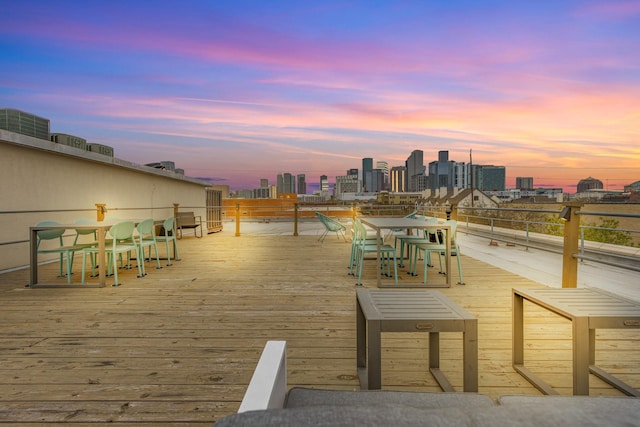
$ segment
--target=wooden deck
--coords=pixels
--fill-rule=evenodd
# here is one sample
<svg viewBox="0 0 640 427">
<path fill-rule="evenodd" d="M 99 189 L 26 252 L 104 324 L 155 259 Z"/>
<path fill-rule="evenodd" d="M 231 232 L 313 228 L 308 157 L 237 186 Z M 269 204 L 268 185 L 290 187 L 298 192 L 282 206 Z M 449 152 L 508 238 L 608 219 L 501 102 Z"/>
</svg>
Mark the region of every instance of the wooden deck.
<svg viewBox="0 0 640 427">
<path fill-rule="evenodd" d="M 122 286 L 92 289 L 27 289 L 28 270 L 0 274 L 0 384 L 0 422 L 36 425 L 43 423 L 109 423 L 114 426 L 207 425 L 236 411 L 266 339 L 287 340 L 289 384 L 308 387 L 358 389 L 355 332 L 355 279 L 347 274 L 350 245 L 329 235 L 321 245 L 315 236 L 235 236 L 230 231 L 198 238 L 187 237 L 179 241 L 181 261 L 157 271 L 148 263 L 148 276 L 138 280 L 132 272 L 121 272 Z M 441 291 L 479 318 L 479 391 L 494 398 L 506 394 L 540 394 L 511 367 L 511 287 L 541 285 L 463 255 L 462 260 L 466 284 Z M 525 307 L 527 365 L 563 394 L 572 394 L 570 323 L 531 305 Z M 383 389 L 439 391 L 435 381 L 427 372 L 427 334 L 391 334 L 383 336 Z M 627 331 L 598 331 L 597 363 L 635 387 L 640 388 L 640 330 Z M 441 367 L 455 388 L 462 389 L 461 337 L 454 333 L 441 335 Z M 592 375 L 591 395 L 618 395 L 622 394 Z M 54 280 L 57 264 L 41 266 L 40 280 Z M 375 288 L 374 262 L 370 261 L 365 274 L 365 288 Z M 432 268 L 430 281 L 443 280 Z M 79 267 L 76 263 L 74 281 L 79 281 Z M 454 263 L 454 284 L 458 278 Z"/>
</svg>

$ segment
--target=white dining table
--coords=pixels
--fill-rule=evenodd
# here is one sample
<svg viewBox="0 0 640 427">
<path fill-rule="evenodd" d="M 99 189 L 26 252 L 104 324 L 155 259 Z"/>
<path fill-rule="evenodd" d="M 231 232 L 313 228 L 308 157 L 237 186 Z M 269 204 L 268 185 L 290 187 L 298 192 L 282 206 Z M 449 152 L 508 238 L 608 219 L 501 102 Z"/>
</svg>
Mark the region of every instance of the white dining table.
<svg viewBox="0 0 640 427">
<path fill-rule="evenodd" d="M 376 231 L 377 242 L 378 250 L 376 259 L 377 285 L 379 288 L 390 287 L 396 288 L 401 287 L 451 287 L 451 229 L 449 225 L 443 224 L 429 224 L 421 220 L 403 217 L 364 217 L 359 219 L 362 223 Z M 445 274 L 446 280 L 444 284 L 438 283 L 434 284 L 426 283 L 414 283 L 392 284 L 382 283 L 381 274 L 381 256 L 380 252 L 381 244 L 382 230 L 397 230 L 395 229 L 420 230 L 444 230 L 446 235 L 445 244 Z"/>
</svg>

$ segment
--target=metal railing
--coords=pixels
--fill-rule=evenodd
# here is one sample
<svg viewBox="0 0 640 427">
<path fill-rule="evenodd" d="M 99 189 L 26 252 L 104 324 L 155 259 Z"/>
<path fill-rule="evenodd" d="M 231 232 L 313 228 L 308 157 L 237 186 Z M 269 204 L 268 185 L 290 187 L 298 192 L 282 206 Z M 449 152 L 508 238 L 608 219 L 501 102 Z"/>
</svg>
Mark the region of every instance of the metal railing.
<svg viewBox="0 0 640 427">
<path fill-rule="evenodd" d="M 638 247 L 640 247 L 640 214 L 620 212 L 582 212 L 579 205 L 571 205 L 566 221 L 560 222 L 559 217 L 564 211 L 544 209 L 458 207 L 454 205 L 438 206 L 408 205 L 377 205 L 369 203 L 353 203 L 348 205 L 284 203 L 268 206 L 234 203 L 224 203 L 219 207 L 221 220 L 225 224 L 235 223 L 236 236 L 241 236 L 241 222 L 292 222 L 292 235 L 298 236 L 298 222 L 316 221 L 315 211 L 344 220 L 360 216 L 403 216 L 415 211 L 422 215 L 431 216 L 443 219 L 452 218 L 459 221 L 458 231 L 486 238 L 491 242 L 496 241 L 563 254 L 566 265 L 570 263 L 569 258 L 592 261 L 640 271 L 640 259 Z M 0 217 L 7 215 L 27 215 L 35 217 L 56 214 L 86 216 L 88 212 L 95 212 L 98 218 L 105 213 L 99 205 L 95 208 L 36 211 L 0 211 Z M 172 206 L 151 208 L 129 207 L 108 207 L 109 212 L 163 211 L 168 212 L 211 208 L 211 206 L 179 206 Z M 629 246 L 606 242 L 589 240 L 588 235 L 595 230 L 604 233 L 621 233 L 631 236 Z M 632 226 L 616 227 L 580 223 L 579 219 L 587 217 L 620 218 L 631 220 Z M 0 239 L 0 247 L 28 243 L 26 227 L 24 239 Z M 576 238 L 566 239 L 567 231 Z"/>
<path fill-rule="evenodd" d="M 640 243 L 640 214 L 619 212 L 595 212 L 581 211 L 582 204 L 565 204 L 563 210 L 541 210 L 498 208 L 452 208 L 455 212 L 456 218 L 466 227 L 458 227 L 469 234 L 485 237 L 492 241 L 502 241 L 508 244 L 517 245 L 559 253 L 563 254 L 563 278 L 563 287 L 574 287 L 577 280 L 577 264 L 573 265 L 575 260 L 590 261 L 640 271 L 640 259 L 638 247 Z M 580 220 L 587 217 L 616 218 L 632 219 L 633 227 L 612 227 L 584 224 Z M 588 234 L 596 230 L 602 231 L 600 239 L 589 239 Z M 628 245 L 620 244 L 614 240 L 624 240 Z M 524 213 L 527 218 L 520 218 Z"/>
</svg>

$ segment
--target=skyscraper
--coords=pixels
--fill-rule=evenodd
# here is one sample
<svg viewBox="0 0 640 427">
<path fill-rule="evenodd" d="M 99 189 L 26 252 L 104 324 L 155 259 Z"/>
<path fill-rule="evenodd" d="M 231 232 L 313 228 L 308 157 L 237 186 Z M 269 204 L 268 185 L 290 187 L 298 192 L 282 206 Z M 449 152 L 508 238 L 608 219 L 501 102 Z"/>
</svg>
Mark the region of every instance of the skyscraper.
<svg viewBox="0 0 640 427">
<path fill-rule="evenodd" d="M 388 162 L 384 161 L 377 161 L 376 164 L 376 169 L 378 169 L 382 172 L 383 180 L 382 186 L 381 190 L 388 190 L 389 188 L 389 169 Z"/>
<path fill-rule="evenodd" d="M 290 173 L 286 173 L 282 174 L 277 174 L 277 193 L 280 194 L 296 193 L 295 186 L 295 180 L 294 176 Z"/>
<path fill-rule="evenodd" d="M 320 189 L 321 193 L 329 195 L 328 194 L 329 190 L 329 186 L 328 177 L 325 175 L 321 175 L 320 178 Z"/>
<path fill-rule="evenodd" d="M 412 192 L 422 191 L 422 189 L 419 189 L 420 179 L 417 177 L 425 175 L 425 167 L 423 159 L 423 150 L 414 150 L 409 157 L 406 162 L 407 177 L 407 181 L 406 185 L 407 191 Z"/>
<path fill-rule="evenodd" d="M 380 192 L 384 190 L 384 178 L 383 171 L 379 169 L 374 169 L 369 172 L 368 184 L 369 182 L 369 187 L 368 191 L 374 193 Z"/>
<path fill-rule="evenodd" d="M 306 189 L 306 179 L 305 174 L 298 174 L 297 177 L 297 182 L 298 194 L 306 194 L 307 190 Z"/>
<path fill-rule="evenodd" d="M 277 194 L 283 194 L 284 192 L 284 178 L 282 174 L 277 174 L 277 180 L 276 184 Z"/>
<path fill-rule="evenodd" d="M 363 191 L 370 191 L 370 185 L 369 181 L 371 180 L 371 172 L 373 169 L 373 158 L 362 158 L 362 179 Z"/>
<path fill-rule="evenodd" d="M 442 188 L 449 190 L 453 189 L 454 179 L 454 162 L 449 161 L 448 151 L 438 151 L 438 161 L 430 162 L 428 168 L 428 185 L 430 190 L 435 191 Z"/>
<path fill-rule="evenodd" d="M 342 198 L 343 193 L 357 193 L 359 190 L 359 185 L 357 173 L 355 174 L 349 174 L 345 176 L 336 176 L 336 184 L 334 190 L 334 197 L 339 200 Z"/>
<path fill-rule="evenodd" d="M 533 181 L 533 177 L 516 177 L 516 189 L 525 190 L 533 190 L 534 186 Z"/>
<path fill-rule="evenodd" d="M 504 166 L 483 165 L 473 165 L 472 170 L 474 181 L 474 187 L 483 191 L 505 191 L 506 170 Z"/>
<path fill-rule="evenodd" d="M 294 194 L 296 193 L 295 178 L 291 173 L 284 173 L 284 193 L 289 193 Z"/>
<path fill-rule="evenodd" d="M 390 179 L 390 190 L 393 192 L 406 192 L 407 189 L 406 184 L 406 178 L 407 170 L 405 166 L 395 166 L 391 168 Z"/>
</svg>

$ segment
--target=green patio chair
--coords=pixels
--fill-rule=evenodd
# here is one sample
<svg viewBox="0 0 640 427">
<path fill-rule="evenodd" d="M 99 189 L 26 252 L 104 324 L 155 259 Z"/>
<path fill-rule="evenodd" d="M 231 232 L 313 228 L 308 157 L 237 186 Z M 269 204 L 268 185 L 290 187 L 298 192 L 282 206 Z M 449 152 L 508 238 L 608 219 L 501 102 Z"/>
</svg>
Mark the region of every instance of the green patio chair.
<svg viewBox="0 0 640 427">
<path fill-rule="evenodd" d="M 424 241 L 408 241 L 410 265 L 409 269 L 409 273 L 416 276 L 417 264 L 418 256 L 421 251 L 425 254 L 424 269 L 424 282 L 426 285 L 427 279 L 427 267 L 431 266 L 430 259 L 430 253 L 434 252 L 438 255 L 439 261 L 439 274 L 445 274 L 442 267 L 442 256 L 445 255 L 446 247 L 445 240 L 447 237 L 444 230 L 438 230 L 434 237 L 429 238 Z M 451 237 L 451 256 L 456 256 L 459 275 L 459 280 L 458 284 L 464 284 L 461 265 L 460 252 L 456 237 L 457 231 L 457 222 L 454 220 L 448 220 L 443 223 L 450 227 Z"/>
<path fill-rule="evenodd" d="M 322 214 L 316 211 L 315 213 L 324 226 L 324 231 L 317 241 L 323 242 L 326 235 L 330 232 L 335 232 L 338 240 L 341 234 L 345 242 L 347 242 L 344 232 L 346 228 L 343 224 L 336 220 L 328 216 Z"/>
<path fill-rule="evenodd" d="M 400 261 L 399 267 L 404 267 L 405 251 L 405 245 L 408 253 L 408 242 L 419 242 L 428 243 L 433 241 L 435 233 L 424 230 L 415 229 L 413 234 L 408 234 L 396 235 L 393 247 L 398 248 L 398 243 L 400 243 L 400 249 L 398 253 Z M 437 224 L 438 219 L 433 217 L 429 218 L 422 216 L 415 217 L 416 221 L 424 221 L 428 225 Z M 429 254 L 427 253 L 429 265 L 431 265 Z"/>
<path fill-rule="evenodd" d="M 83 249 L 86 247 L 92 247 L 98 245 L 97 233 L 97 229 L 86 229 L 75 229 L 76 234 L 73 245 Z M 85 218 L 80 218 L 75 221 L 74 224 L 83 225 L 96 223 L 93 220 Z M 75 253 L 75 250 L 71 255 L 71 263 L 73 267 L 73 262 Z M 86 236 L 93 236 L 88 241 Z"/>
<path fill-rule="evenodd" d="M 70 284 L 71 280 L 72 262 L 74 253 L 83 249 L 81 246 L 71 245 L 64 245 L 64 241 L 63 236 L 66 230 L 62 228 L 59 229 L 43 230 L 37 232 L 37 254 L 59 254 L 59 277 L 64 277 L 63 266 L 66 262 L 66 271 L 67 283 Z M 41 243 L 45 241 L 57 241 L 59 246 L 45 248 L 41 248 Z M 59 225 L 59 223 L 54 221 L 44 221 L 37 224 L 37 226 L 42 226 Z"/>
<path fill-rule="evenodd" d="M 365 227 L 357 218 L 354 222 L 354 237 L 357 241 L 357 249 L 356 260 L 358 275 L 358 280 L 356 284 L 361 287 L 362 283 L 362 269 L 364 262 L 366 253 L 378 253 L 378 246 L 377 242 L 370 243 L 367 239 L 367 231 Z M 396 251 L 393 246 L 380 242 L 380 248 L 381 266 L 382 272 L 387 271 L 383 274 L 387 277 L 391 277 L 391 264 L 393 264 L 395 283 L 398 284 L 397 264 Z"/>
<path fill-rule="evenodd" d="M 354 275 L 357 270 L 356 257 L 358 250 L 358 246 L 361 242 L 355 238 L 355 224 L 352 224 L 353 232 L 352 244 L 349 265 L 349 275 Z M 366 234 L 365 239 L 367 244 L 371 244 L 375 245 L 378 239 L 377 235 L 370 235 L 367 228 L 365 227 Z M 384 238 L 380 236 L 381 244 L 384 244 Z"/>
<path fill-rule="evenodd" d="M 161 233 L 155 236 L 156 242 L 165 242 L 166 246 L 167 259 L 168 261 L 167 266 L 172 266 L 171 261 L 170 242 L 172 242 L 173 248 L 174 260 L 179 261 L 179 256 L 178 251 L 175 219 L 174 217 L 170 217 L 164 220 Z"/>
<path fill-rule="evenodd" d="M 400 233 L 406 231 L 403 229 L 389 229 L 387 233 L 384 238 L 386 240 L 390 237 L 395 233 Z M 404 218 L 413 219 L 420 218 L 424 218 L 424 216 L 418 216 L 416 211 L 413 212 L 403 217 Z"/>
<path fill-rule="evenodd" d="M 108 232 L 112 240 L 105 248 L 108 262 L 108 274 L 113 273 L 115 280 L 113 286 L 119 286 L 118 273 L 118 259 L 122 260 L 121 254 L 129 255 L 132 251 L 135 255 L 138 271 L 138 278 L 143 276 L 141 262 L 142 257 L 140 253 L 138 245 L 134 236 L 135 223 L 132 221 L 123 221 L 112 225 Z M 82 272 L 82 283 L 85 284 L 86 254 L 95 254 L 99 251 L 98 247 L 89 247 L 83 249 Z M 92 265 L 92 275 L 95 276 L 95 270 L 96 266 L 94 262 Z"/>
<path fill-rule="evenodd" d="M 154 221 L 151 217 L 150 219 L 146 219 L 140 222 L 137 227 L 139 249 L 142 261 L 142 274 L 146 276 L 145 263 L 146 258 L 145 255 L 145 248 L 149 248 L 148 260 L 151 261 L 152 248 L 155 252 L 157 265 L 156 269 L 161 269 L 162 267 L 160 261 L 159 253 L 155 233 L 155 225 Z"/>
</svg>

